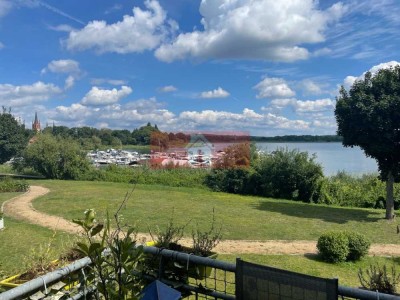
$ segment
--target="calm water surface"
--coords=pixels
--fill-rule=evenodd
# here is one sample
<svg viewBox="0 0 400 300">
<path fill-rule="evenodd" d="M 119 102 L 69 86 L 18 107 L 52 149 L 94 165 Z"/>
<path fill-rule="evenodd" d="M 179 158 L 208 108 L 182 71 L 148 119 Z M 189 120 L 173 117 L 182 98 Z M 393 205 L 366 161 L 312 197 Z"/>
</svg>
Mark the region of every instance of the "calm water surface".
<svg viewBox="0 0 400 300">
<path fill-rule="evenodd" d="M 268 152 L 276 150 L 278 148 L 298 149 L 301 151 L 306 151 L 317 156 L 316 161 L 322 165 L 325 175 L 334 175 L 339 171 L 345 171 L 352 174 L 360 174 L 377 172 L 377 165 L 374 159 L 366 157 L 361 149 L 357 147 L 351 148 L 344 148 L 341 143 L 256 143 L 257 147 L 261 150 L 268 151 Z"/>
</svg>

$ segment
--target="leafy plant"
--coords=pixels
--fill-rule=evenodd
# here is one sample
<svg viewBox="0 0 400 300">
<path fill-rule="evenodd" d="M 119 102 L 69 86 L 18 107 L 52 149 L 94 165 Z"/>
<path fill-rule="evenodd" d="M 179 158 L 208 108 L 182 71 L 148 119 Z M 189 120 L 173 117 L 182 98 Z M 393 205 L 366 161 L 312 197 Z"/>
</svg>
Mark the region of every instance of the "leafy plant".
<svg viewBox="0 0 400 300">
<path fill-rule="evenodd" d="M 381 266 L 377 264 L 375 265 L 371 265 L 366 269 L 364 274 L 362 269 L 359 270 L 358 275 L 361 285 L 365 288 L 369 290 L 382 292 L 383 293 L 393 294 L 397 291 L 397 286 L 400 282 L 400 276 L 393 265 L 389 271 L 386 265 Z"/>
<path fill-rule="evenodd" d="M 104 223 L 99 223 L 96 219 L 96 212 L 92 209 L 85 210 L 85 219 L 72 220 L 83 229 L 86 241 L 77 243 L 77 250 L 84 255 L 89 257 L 93 263 L 90 266 L 92 272 L 89 273 L 88 280 L 95 283 L 97 290 L 94 297 L 97 299 L 104 299 L 108 300 L 121 299 L 138 299 L 141 290 L 143 285 L 137 274 L 140 268 L 143 257 L 143 247 L 136 244 L 136 236 L 134 227 L 128 227 L 124 232 L 120 226 L 119 209 L 114 216 L 116 221 L 116 229 L 112 230 L 110 218 L 108 214 Z"/>
<path fill-rule="evenodd" d="M 26 181 L 22 180 L 14 180 L 8 177 L 4 177 L 6 178 L 0 180 L 0 192 L 25 192 L 29 189 L 29 185 Z"/>
<path fill-rule="evenodd" d="M 27 271 L 23 274 L 21 279 L 31 279 L 36 277 L 39 275 L 44 274 L 54 269 L 57 265 L 54 261 L 57 257 L 55 249 L 55 240 L 57 232 L 54 231 L 48 242 L 44 244 L 40 244 L 37 248 L 32 248 L 27 256 L 23 258 L 24 269 Z"/>
<path fill-rule="evenodd" d="M 349 243 L 348 238 L 346 234 L 342 232 L 327 232 L 319 237 L 317 244 L 317 248 L 320 254 L 325 261 L 336 263 L 346 261 L 349 254 Z"/>
<path fill-rule="evenodd" d="M 217 228 L 215 222 L 216 224 L 215 212 L 213 208 L 212 222 L 209 231 L 201 231 L 197 223 L 197 228 L 192 230 L 192 237 L 194 254 L 202 256 L 207 256 L 211 253 L 212 249 L 218 245 L 222 238 L 222 225 Z"/>
<path fill-rule="evenodd" d="M 173 212 L 172 215 L 167 225 L 162 229 L 161 230 L 159 226 L 156 226 L 156 228 L 154 232 L 152 232 L 150 226 L 149 229 L 149 233 L 152 239 L 153 240 L 154 240 L 157 247 L 166 248 L 170 248 L 171 244 L 177 244 L 182 238 L 183 237 L 185 228 L 187 227 L 190 222 L 190 221 L 184 225 L 178 226 L 174 223 L 173 216 Z"/>
<path fill-rule="evenodd" d="M 348 240 L 349 253 L 346 259 L 346 260 L 351 261 L 355 261 L 359 260 L 366 255 L 367 255 L 371 242 L 363 235 L 359 233 L 355 232 L 346 232 L 346 233 Z"/>
</svg>

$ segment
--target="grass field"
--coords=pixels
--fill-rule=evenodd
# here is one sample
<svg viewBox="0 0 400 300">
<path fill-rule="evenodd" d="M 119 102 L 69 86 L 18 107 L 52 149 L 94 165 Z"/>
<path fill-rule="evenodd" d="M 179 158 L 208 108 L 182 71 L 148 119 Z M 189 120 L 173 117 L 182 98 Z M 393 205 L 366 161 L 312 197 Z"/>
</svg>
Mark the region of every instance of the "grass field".
<svg viewBox="0 0 400 300">
<path fill-rule="evenodd" d="M 53 240 L 52 237 L 54 232 L 48 229 L 26 223 L 6 216 L 4 219 L 5 228 L 0 231 L 0 278 L 9 275 L 25 271 L 27 262 L 31 261 L 33 256 L 40 255 L 40 249 L 42 248 L 51 241 L 53 241 L 52 254 L 54 255 L 51 259 L 56 259 L 65 249 L 68 244 L 71 244 L 72 236 L 66 234 L 61 232 L 57 232 Z M 0 208 L 3 202 L 22 193 L 0 193 Z"/>
<path fill-rule="evenodd" d="M 330 230 L 354 230 L 364 233 L 375 243 L 399 243 L 399 238 L 396 232 L 397 221 L 384 221 L 384 210 L 336 207 L 301 203 L 289 201 L 211 192 L 205 189 L 185 188 L 179 188 L 151 185 L 139 185 L 121 212 L 126 222 L 131 224 L 136 223 L 139 231 L 148 232 L 148 226 L 152 227 L 166 224 L 173 214 L 175 223 L 181 225 L 191 220 L 191 225 L 188 226 L 187 235 L 191 233 L 191 227 L 198 223 L 200 227 L 206 228 L 210 221 L 213 207 L 216 212 L 217 221 L 223 224 L 224 239 L 240 239 L 263 240 L 277 239 L 294 240 L 315 240 L 324 232 Z M 104 182 L 43 181 L 42 181 L 35 181 L 30 184 L 39 184 L 50 188 L 51 193 L 34 201 L 34 207 L 39 210 L 68 219 L 81 218 L 85 209 L 94 207 L 103 217 L 107 208 L 111 213 L 115 212 L 127 192 L 131 189 L 133 185 Z"/>
<path fill-rule="evenodd" d="M 385 242 L 394 240 L 397 236 L 393 233 L 394 239 L 390 240 L 390 234 L 383 239 L 382 226 L 387 226 L 386 221 L 382 220 L 383 212 L 363 209 L 346 209 L 302 204 L 286 201 L 239 196 L 209 192 L 205 190 L 169 188 L 157 186 L 139 186 L 123 213 L 126 221 L 141 220 L 138 227 L 146 229 L 147 224 L 156 224 L 166 222 L 175 206 L 175 216 L 178 223 L 189 219 L 200 220 L 203 213 L 209 212 L 211 207 L 215 207 L 220 219 L 224 222 L 225 234 L 227 238 L 235 237 L 253 239 L 264 234 L 263 239 L 280 238 L 289 238 L 279 233 L 286 226 L 300 226 L 305 233 L 295 229 L 290 238 L 314 239 L 318 234 L 311 232 L 319 227 L 336 229 L 343 228 L 349 229 L 360 228 L 372 238 L 375 233 Z M 107 209 L 114 211 L 126 192 L 130 189 L 131 185 L 99 182 L 34 181 L 30 184 L 38 184 L 49 187 L 52 191 L 50 194 L 37 200 L 34 205 L 38 209 L 70 218 L 81 217 L 84 209 L 93 207 L 103 212 Z M 220 255 L 218 259 L 234 262 L 239 255 L 244 260 L 317 276 L 332 278 L 338 276 L 340 285 L 359 286 L 357 275 L 359 269 L 375 263 L 390 265 L 399 263 L 398 258 L 368 257 L 357 263 L 330 264 L 321 261 L 315 256 L 272 255 L 237 254 L 237 255 Z M 50 230 L 5 217 L 6 229 L 0 232 L 0 275 L 10 275 L 24 270 L 24 262 L 43 245 L 49 242 L 54 232 Z M 71 236 L 58 232 L 53 242 L 57 251 L 61 254 L 63 245 L 71 241 Z M 14 196 L 19 193 L 0 194 L 0 203 Z M 395 224 L 389 223 L 390 232 Z M 241 226 L 246 226 L 248 232 L 241 237 L 246 230 Z M 264 219 L 269 222 L 259 222 Z"/>
<path fill-rule="evenodd" d="M 0 193 L 0 208 L 3 202 L 12 198 L 22 193 L 17 193 L 10 192 L 6 193 Z"/>
</svg>

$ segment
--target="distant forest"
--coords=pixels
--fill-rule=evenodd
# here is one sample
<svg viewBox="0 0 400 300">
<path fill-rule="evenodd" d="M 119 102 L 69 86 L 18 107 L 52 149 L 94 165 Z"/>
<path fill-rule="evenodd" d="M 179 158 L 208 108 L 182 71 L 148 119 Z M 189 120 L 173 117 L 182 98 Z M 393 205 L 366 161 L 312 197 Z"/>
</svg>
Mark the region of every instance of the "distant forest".
<svg viewBox="0 0 400 300">
<path fill-rule="evenodd" d="M 155 143 L 159 145 L 161 141 L 170 145 L 177 141 L 181 141 L 181 143 L 186 143 L 190 141 L 190 133 L 173 133 L 161 132 L 156 125 L 150 123 L 146 125 L 131 131 L 125 129 L 123 130 L 100 129 L 89 127 L 79 127 L 69 128 L 65 126 L 50 126 L 43 129 L 42 132 L 51 134 L 55 136 L 59 136 L 72 138 L 78 141 L 84 149 L 95 149 L 109 146 L 117 148 L 123 145 L 150 145 Z M 292 135 L 269 137 L 234 135 L 219 135 L 217 132 L 213 134 L 209 132 L 203 134 L 208 141 L 214 143 L 222 142 L 226 143 L 233 142 L 245 142 L 249 141 L 256 142 L 342 142 L 341 137 L 334 135 L 324 135 L 320 136 L 314 135 Z M 31 135 L 34 133 L 31 130 Z"/>
</svg>

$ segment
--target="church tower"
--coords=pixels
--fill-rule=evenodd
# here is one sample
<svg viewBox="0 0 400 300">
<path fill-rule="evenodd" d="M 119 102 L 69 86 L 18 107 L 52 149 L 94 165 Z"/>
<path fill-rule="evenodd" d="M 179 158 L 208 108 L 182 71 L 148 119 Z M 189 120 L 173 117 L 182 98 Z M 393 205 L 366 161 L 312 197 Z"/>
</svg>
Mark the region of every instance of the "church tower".
<svg viewBox="0 0 400 300">
<path fill-rule="evenodd" d="M 41 131 L 41 127 L 40 122 L 38 119 L 37 114 L 37 112 L 35 112 L 35 118 L 33 123 L 32 124 L 32 130 L 36 132 L 40 132 Z"/>
</svg>

